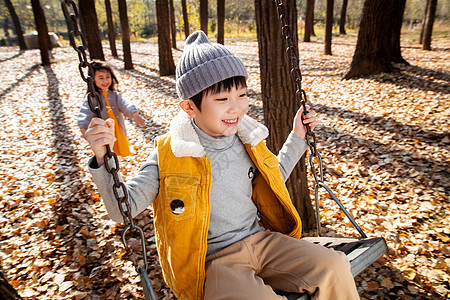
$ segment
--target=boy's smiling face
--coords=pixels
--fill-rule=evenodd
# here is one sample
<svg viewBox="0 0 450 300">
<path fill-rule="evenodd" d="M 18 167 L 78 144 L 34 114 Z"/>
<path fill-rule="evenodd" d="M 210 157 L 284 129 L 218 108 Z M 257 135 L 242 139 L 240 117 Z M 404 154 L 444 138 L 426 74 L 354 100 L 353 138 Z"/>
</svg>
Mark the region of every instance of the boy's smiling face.
<svg viewBox="0 0 450 300">
<path fill-rule="evenodd" d="M 237 131 L 237 127 L 247 111 L 249 106 L 247 94 L 247 87 L 243 86 L 236 87 L 232 85 L 229 91 L 225 90 L 218 93 L 208 93 L 203 96 L 201 107 L 201 111 L 196 107 L 192 100 L 182 100 L 180 106 L 193 118 L 196 125 L 204 132 L 213 137 L 229 136 L 234 135 Z"/>
</svg>

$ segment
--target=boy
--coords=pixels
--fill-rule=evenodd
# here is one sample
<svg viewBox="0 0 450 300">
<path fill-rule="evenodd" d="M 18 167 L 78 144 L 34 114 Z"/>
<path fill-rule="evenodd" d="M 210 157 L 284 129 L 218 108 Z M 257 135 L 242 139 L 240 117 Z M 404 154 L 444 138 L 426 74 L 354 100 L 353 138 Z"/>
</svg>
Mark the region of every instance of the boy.
<svg viewBox="0 0 450 300">
<path fill-rule="evenodd" d="M 284 299 L 273 292 L 274 288 L 290 292 L 308 292 L 316 299 L 359 299 L 347 259 L 344 254 L 299 239 L 301 228 L 300 218 L 292 204 L 284 182 L 306 149 L 304 124 L 309 124 L 312 129 L 317 125 L 313 112 L 308 113 L 301 122 L 302 108 L 297 112 L 292 130 L 277 158 L 266 148 L 264 140 L 268 135 L 268 129 L 245 114 L 248 108 L 246 89 L 247 72 L 241 60 L 222 45 L 210 43 L 203 31 L 196 31 L 186 39 L 184 52 L 177 66 L 176 85 L 182 111 L 171 122 L 169 133 L 156 139 L 156 147 L 137 175 L 126 184 L 133 217 L 153 203 L 156 242 L 165 281 L 179 299 Z M 106 144 L 113 144 L 113 121 L 94 118 L 85 134 L 96 156 L 88 164 L 111 219 L 119 222 L 123 221 L 111 188 L 113 181 L 103 165 Z"/>
</svg>

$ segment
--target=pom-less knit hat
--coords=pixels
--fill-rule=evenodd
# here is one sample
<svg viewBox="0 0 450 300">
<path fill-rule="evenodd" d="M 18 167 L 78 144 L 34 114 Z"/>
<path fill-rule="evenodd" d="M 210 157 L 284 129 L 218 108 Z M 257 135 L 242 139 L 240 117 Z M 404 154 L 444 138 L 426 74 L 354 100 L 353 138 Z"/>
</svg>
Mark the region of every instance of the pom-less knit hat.
<svg viewBox="0 0 450 300">
<path fill-rule="evenodd" d="M 188 99 L 209 87 L 219 82 L 231 77 L 240 76 L 249 77 L 243 63 L 235 54 L 222 45 L 210 42 L 204 32 L 199 30 L 189 35 L 185 42 L 184 52 L 180 59 L 176 69 L 176 88 L 178 96 L 182 99 Z"/>
</svg>

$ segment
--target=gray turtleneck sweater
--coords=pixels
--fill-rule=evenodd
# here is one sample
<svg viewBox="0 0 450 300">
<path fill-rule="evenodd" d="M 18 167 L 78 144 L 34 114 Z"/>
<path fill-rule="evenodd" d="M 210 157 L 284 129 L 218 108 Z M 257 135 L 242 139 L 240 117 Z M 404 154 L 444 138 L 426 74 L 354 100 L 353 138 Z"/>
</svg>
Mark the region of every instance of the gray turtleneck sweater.
<svg viewBox="0 0 450 300">
<path fill-rule="evenodd" d="M 212 170 L 212 179 L 210 197 L 211 205 L 207 244 L 207 255 L 212 254 L 263 229 L 258 224 L 257 210 L 251 199 L 252 193 L 252 180 L 256 168 L 237 135 L 215 138 L 206 134 L 192 122 L 195 131 L 210 161 Z M 136 176 L 126 183 L 129 192 L 132 215 L 136 215 L 148 207 L 157 196 L 159 189 L 159 174 L 157 154 L 157 148 L 151 152 L 147 161 Z M 97 167 L 95 159 L 90 159 L 89 168 L 110 217 L 117 222 L 123 221 L 111 188 L 112 184 L 112 178 L 106 171 L 105 166 Z M 307 148 L 306 141 L 291 132 L 278 155 L 279 167 L 285 181 Z"/>
</svg>

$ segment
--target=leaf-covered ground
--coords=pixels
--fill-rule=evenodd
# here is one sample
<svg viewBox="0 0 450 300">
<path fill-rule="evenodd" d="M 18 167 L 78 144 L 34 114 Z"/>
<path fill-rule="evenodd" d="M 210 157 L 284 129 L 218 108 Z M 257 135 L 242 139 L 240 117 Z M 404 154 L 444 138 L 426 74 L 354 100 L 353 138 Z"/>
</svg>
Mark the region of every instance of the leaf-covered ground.
<svg viewBox="0 0 450 300">
<path fill-rule="evenodd" d="M 450 82 L 450 39 L 433 40 L 434 51 L 424 51 L 413 41 L 404 41 L 403 55 L 411 66 L 398 65 L 402 73 L 377 75 L 362 79 L 342 81 L 341 76 L 350 64 L 355 45 L 355 38 L 333 38 L 333 56 L 323 56 L 323 43 L 317 42 L 300 44 L 303 86 L 318 113 L 320 124 L 316 130 L 319 150 L 325 166 L 325 181 L 351 212 L 368 235 L 385 237 L 389 248 L 388 253 L 355 278 L 362 299 L 448 299 L 450 262 L 449 164 Z M 109 219 L 87 171 L 86 162 L 92 154 L 79 132 L 76 120 L 86 87 L 79 74 L 77 54 L 71 47 L 53 49 L 54 62 L 48 67 L 41 67 L 39 50 L 32 50 L 20 53 L 17 47 L 1 47 L 0 52 L 0 260 L 4 274 L 24 299 L 133 299 L 143 297 L 139 279 L 125 253 L 119 237 L 122 226 Z M 166 131 L 169 122 L 178 109 L 173 77 L 160 77 L 158 73 L 157 43 L 132 43 L 135 70 L 123 71 L 123 60 L 108 56 L 107 61 L 114 66 L 120 81 L 119 87 L 124 96 L 139 105 L 149 124 L 144 128 L 127 123 L 130 138 L 136 152 L 133 157 L 122 160 L 121 167 L 126 177 L 132 176 L 145 160 L 156 136 Z M 229 42 L 228 46 L 242 58 L 250 74 L 248 82 L 251 100 L 250 114 L 262 121 L 257 41 L 245 42 Z M 175 299 L 163 281 L 155 249 L 151 211 L 147 210 L 136 219 L 145 230 L 151 279 L 159 299 Z M 323 228 L 327 235 L 358 235 L 333 202 L 321 194 Z M 183 52 L 174 50 L 176 62 Z"/>
</svg>

